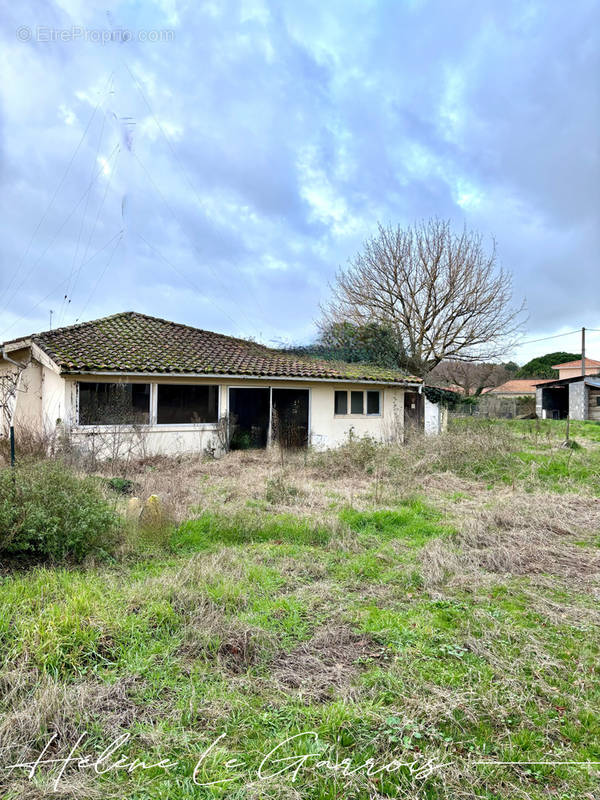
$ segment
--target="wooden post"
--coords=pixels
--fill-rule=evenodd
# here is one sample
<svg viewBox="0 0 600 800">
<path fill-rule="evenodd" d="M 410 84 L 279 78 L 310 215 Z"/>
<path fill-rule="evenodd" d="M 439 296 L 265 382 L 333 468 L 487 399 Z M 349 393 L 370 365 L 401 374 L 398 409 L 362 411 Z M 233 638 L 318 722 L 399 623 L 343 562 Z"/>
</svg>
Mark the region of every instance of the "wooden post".
<svg viewBox="0 0 600 800">
<path fill-rule="evenodd" d="M 14 426 L 10 424 L 10 464 L 13 469 L 15 465 L 15 443 Z"/>
</svg>

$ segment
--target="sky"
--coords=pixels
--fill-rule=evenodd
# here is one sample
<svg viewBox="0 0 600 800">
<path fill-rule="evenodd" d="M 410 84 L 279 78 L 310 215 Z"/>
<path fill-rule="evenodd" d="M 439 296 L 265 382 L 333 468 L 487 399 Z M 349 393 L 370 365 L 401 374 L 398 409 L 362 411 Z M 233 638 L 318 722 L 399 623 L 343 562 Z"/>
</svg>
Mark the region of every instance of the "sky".
<svg viewBox="0 0 600 800">
<path fill-rule="evenodd" d="M 185 2 L 153 0 L 96 5 L 88 0 L 24 0 L 1 9 L 0 206 L 2 229 L 0 276 L 0 341 L 41 330 L 56 327 L 125 310 L 134 310 L 271 344 L 309 343 L 336 270 L 345 266 L 380 223 L 404 225 L 435 216 L 479 232 L 489 249 L 495 240 L 499 264 L 513 273 L 515 305 L 525 299 L 528 313 L 521 341 L 557 335 L 557 339 L 522 345 L 510 354 L 518 363 L 552 350 L 579 351 L 579 334 L 559 335 L 583 327 L 600 329 L 600 6 L 593 0 L 527 2 L 523 0 L 302 0 Z M 587 335 L 587 355 L 600 359 L 600 330 Z"/>
</svg>

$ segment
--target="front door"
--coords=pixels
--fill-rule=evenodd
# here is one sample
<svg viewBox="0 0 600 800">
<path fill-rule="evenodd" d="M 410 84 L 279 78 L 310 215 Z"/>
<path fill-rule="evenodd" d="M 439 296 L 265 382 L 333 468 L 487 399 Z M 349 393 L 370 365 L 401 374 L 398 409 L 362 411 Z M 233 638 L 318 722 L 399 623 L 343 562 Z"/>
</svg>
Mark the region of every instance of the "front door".
<svg viewBox="0 0 600 800">
<path fill-rule="evenodd" d="M 273 439 L 283 448 L 292 449 L 306 447 L 308 443 L 309 411 L 309 391 L 305 389 L 285 389 L 273 388 L 272 392 L 273 414 L 272 426 L 273 430 Z"/>
<path fill-rule="evenodd" d="M 270 412 L 270 388 L 229 388 L 229 412 L 230 446 L 232 450 L 239 449 L 264 448 L 267 444 L 268 439 Z"/>
<path fill-rule="evenodd" d="M 404 418 L 405 438 L 413 433 L 422 429 L 423 425 L 423 395 L 416 392 L 410 392 L 406 391 L 404 395 Z"/>
</svg>

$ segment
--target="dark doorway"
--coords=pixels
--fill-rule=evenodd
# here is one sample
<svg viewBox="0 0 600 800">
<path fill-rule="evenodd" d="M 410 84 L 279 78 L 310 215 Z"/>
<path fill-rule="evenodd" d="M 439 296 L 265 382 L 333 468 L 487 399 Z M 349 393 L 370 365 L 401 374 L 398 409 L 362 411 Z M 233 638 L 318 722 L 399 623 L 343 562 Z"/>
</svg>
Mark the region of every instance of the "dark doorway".
<svg viewBox="0 0 600 800">
<path fill-rule="evenodd" d="M 414 432 L 421 430 L 423 426 L 423 395 L 416 392 L 405 392 L 404 397 L 404 423 L 405 437 L 409 436 Z"/>
<path fill-rule="evenodd" d="M 306 447 L 308 443 L 309 405 L 309 391 L 296 389 L 272 389 L 273 413 L 273 440 L 278 442 L 282 447 L 291 449 Z"/>
<path fill-rule="evenodd" d="M 542 388 L 542 408 L 545 412 L 544 417 L 550 419 L 566 419 L 569 412 L 569 387 L 566 385 L 554 387 L 546 387 Z"/>
<path fill-rule="evenodd" d="M 270 390 L 266 388 L 230 388 L 229 393 L 229 408 L 230 444 L 231 450 L 240 449 L 263 448 L 267 446 L 270 412 Z"/>
</svg>

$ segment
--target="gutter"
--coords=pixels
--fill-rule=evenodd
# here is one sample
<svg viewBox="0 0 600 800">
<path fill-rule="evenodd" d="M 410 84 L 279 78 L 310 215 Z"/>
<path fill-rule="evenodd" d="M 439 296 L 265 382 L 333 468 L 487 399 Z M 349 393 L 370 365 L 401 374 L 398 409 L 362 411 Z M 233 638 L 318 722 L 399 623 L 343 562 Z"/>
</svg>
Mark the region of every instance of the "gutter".
<svg viewBox="0 0 600 800">
<path fill-rule="evenodd" d="M 25 368 L 27 365 L 21 362 L 15 360 L 8 356 L 5 344 L 2 347 L 2 358 L 13 364 L 21 369 Z"/>
</svg>

